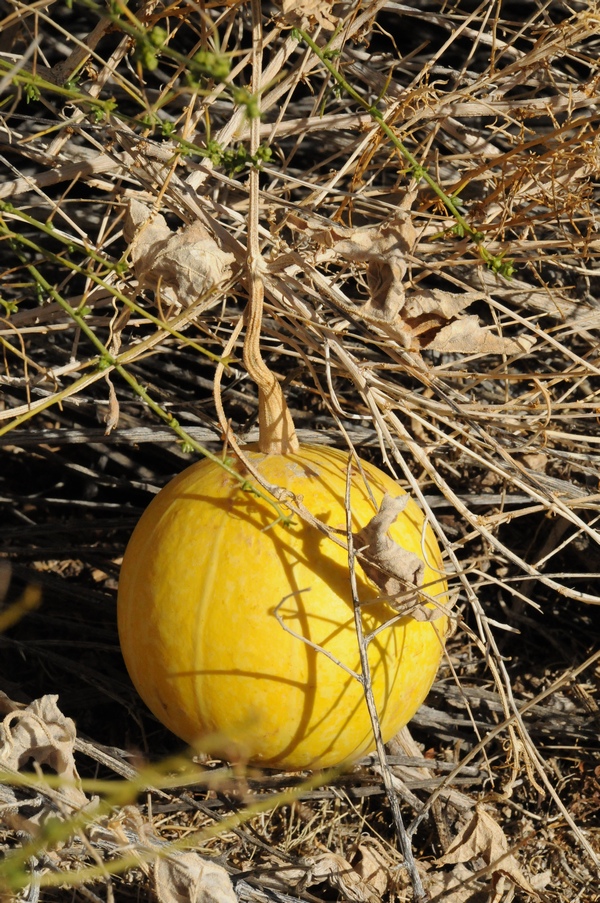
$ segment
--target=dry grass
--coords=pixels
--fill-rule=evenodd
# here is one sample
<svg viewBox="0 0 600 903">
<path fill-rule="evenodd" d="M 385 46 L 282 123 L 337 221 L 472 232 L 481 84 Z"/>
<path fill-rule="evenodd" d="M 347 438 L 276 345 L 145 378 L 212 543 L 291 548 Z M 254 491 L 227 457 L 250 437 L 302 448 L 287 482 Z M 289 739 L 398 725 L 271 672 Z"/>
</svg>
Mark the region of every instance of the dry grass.
<svg viewBox="0 0 600 903">
<path fill-rule="evenodd" d="M 443 545 L 456 597 L 456 629 L 432 695 L 412 724 L 413 746 L 391 759 L 413 845 L 432 895 L 452 902 L 484 900 L 499 874 L 480 849 L 468 866 L 477 875 L 460 891 L 445 891 L 441 876 L 469 877 L 463 866 L 435 865 L 479 804 L 495 818 L 526 875 L 550 901 L 597 901 L 600 857 L 598 727 L 598 606 L 600 602 L 600 366 L 599 335 L 600 6 L 581 2 L 480 3 L 376 2 L 308 5 L 315 14 L 298 23 L 327 54 L 323 62 L 273 6 L 263 3 L 262 145 L 260 244 L 267 265 L 263 353 L 281 380 L 301 439 L 349 446 L 390 470 L 423 505 Z M 59 693 L 61 708 L 78 721 L 77 764 L 87 777 L 133 777 L 133 768 L 179 749 L 136 700 L 118 654 L 113 605 L 120 558 L 133 524 L 151 497 L 200 444 L 218 453 L 222 434 L 212 389 L 216 363 L 224 352 L 233 357 L 221 378 L 220 401 L 237 437 L 255 437 L 256 393 L 241 364 L 240 317 L 244 307 L 251 113 L 250 3 L 147 2 L 133 13 L 116 1 L 109 16 L 92 4 L 3 0 L 0 27 L 2 182 L 0 188 L 2 501 L 4 505 L 2 558 L 12 567 L 7 599 L 31 607 L 34 584 L 42 587 L 42 605 L 2 636 L 2 688 L 14 700 Z M 257 813 L 246 807 L 296 783 L 282 775 L 235 775 L 213 763 L 192 788 L 164 786 L 169 767 L 145 776 L 128 799 L 162 839 L 184 841 L 209 826 L 219 831 L 193 842 L 233 872 L 240 900 L 369 899 L 309 872 L 306 858 L 328 850 L 357 865 L 367 846 L 378 848 L 389 899 L 410 899 L 376 762 Z M 123 821 L 123 802 L 108 792 L 94 827 L 75 828 L 55 851 L 39 825 L 50 812 L 69 813 L 40 779 L 37 802 L 21 787 L 6 798 L 5 848 L 29 849 L 29 868 L 46 878 L 92 864 L 98 870 L 73 889 L 42 889 L 42 899 L 132 899 L 149 894 L 150 870 L 142 865 L 112 879 L 105 870 L 140 833 L 102 841 L 99 826 Z M 143 201 L 175 227 L 200 221 L 233 262 L 226 281 L 182 307 L 173 303 L 166 283 L 133 266 L 122 228 L 131 200 Z M 372 261 L 335 243 L 367 234 L 372 248 L 379 234 L 400 212 L 417 239 L 402 255 L 402 303 L 374 310 Z M 380 119 L 457 206 L 472 232 L 466 231 L 381 127 Z M 495 900 L 534 900 L 530 890 L 508 881 Z M 453 302 L 451 319 L 424 309 L 424 298 Z M 214 55 L 190 67 L 189 59 L 203 48 Z M 227 85 L 217 69 L 226 58 L 232 65 Z M 442 331 L 453 322 L 454 346 Z"/>
</svg>

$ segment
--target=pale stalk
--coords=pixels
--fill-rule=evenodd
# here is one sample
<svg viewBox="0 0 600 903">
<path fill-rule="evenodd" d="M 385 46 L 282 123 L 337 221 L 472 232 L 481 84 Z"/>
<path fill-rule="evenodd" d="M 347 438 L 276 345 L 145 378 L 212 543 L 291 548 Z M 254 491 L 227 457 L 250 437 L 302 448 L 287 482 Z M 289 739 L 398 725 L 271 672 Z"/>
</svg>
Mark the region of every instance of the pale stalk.
<svg viewBox="0 0 600 903">
<path fill-rule="evenodd" d="M 292 419 L 279 382 L 264 362 L 260 349 L 260 338 L 264 300 L 263 263 L 258 237 L 259 205 L 259 171 L 254 165 L 249 174 L 249 197 L 247 263 L 249 299 L 246 315 L 246 334 L 243 352 L 244 364 L 250 376 L 257 384 L 259 400 L 259 449 L 266 454 L 287 454 L 297 452 L 299 445 Z M 252 90 L 260 109 L 260 98 L 262 63 L 262 16 L 260 0 L 252 0 L 253 27 L 252 76 Z M 260 140 L 260 118 L 256 115 L 250 122 L 250 154 L 256 155 Z"/>
</svg>

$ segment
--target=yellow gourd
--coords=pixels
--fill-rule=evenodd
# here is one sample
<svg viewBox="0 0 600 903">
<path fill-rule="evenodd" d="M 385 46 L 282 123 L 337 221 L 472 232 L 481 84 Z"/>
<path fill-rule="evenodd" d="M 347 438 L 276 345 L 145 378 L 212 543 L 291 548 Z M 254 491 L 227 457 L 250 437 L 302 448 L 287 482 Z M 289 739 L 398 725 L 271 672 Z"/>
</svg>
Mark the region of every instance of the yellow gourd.
<svg viewBox="0 0 600 903">
<path fill-rule="evenodd" d="M 228 758 L 240 758 L 267 766 L 291 769 L 326 767 L 354 760 L 374 749 L 374 738 L 361 684 L 345 668 L 361 672 L 349 579 L 347 551 L 297 517 L 291 527 L 276 523 L 273 507 L 248 491 L 218 464 L 204 460 L 186 469 L 161 491 L 143 515 L 125 552 L 119 588 L 118 616 L 121 645 L 129 673 L 142 698 L 157 717 L 184 741 L 201 748 L 203 742 Z M 377 634 L 368 646 L 372 685 L 385 741 L 412 718 L 431 687 L 442 655 L 446 618 L 426 622 L 398 616 L 388 603 L 377 600 L 378 591 L 356 564 L 364 632 Z M 302 446 L 292 454 L 245 452 L 266 480 L 303 497 L 303 504 L 329 527 L 346 531 L 345 503 L 347 454 L 324 447 Z M 388 532 L 392 539 L 425 560 L 424 592 L 441 604 L 447 601 L 439 548 L 417 505 L 411 500 Z M 383 472 L 363 461 L 363 474 L 353 467 L 351 489 L 353 533 L 364 527 L 376 513 L 385 492 L 399 497 L 403 491 Z"/>
<path fill-rule="evenodd" d="M 127 547 L 122 567 L 118 598 L 119 632 L 124 659 L 136 688 L 154 714 L 177 735 L 194 746 L 268 766 L 292 769 L 327 767 L 355 760 L 376 746 L 360 674 L 360 660 L 347 550 L 299 517 L 292 526 L 274 522 L 275 512 L 265 497 L 257 497 L 217 463 L 205 459 L 184 471 L 160 492 L 142 517 Z M 249 172 L 246 284 L 248 288 L 243 363 L 258 389 L 259 449 L 240 451 L 223 409 L 219 384 L 227 358 L 234 348 L 243 322 L 237 324 L 215 370 L 214 397 L 218 421 L 235 454 L 240 475 L 252 484 L 251 473 L 243 473 L 244 457 L 268 484 L 282 487 L 297 496 L 312 515 L 345 537 L 347 455 L 321 446 L 300 446 L 281 385 L 262 359 L 260 347 L 265 267 L 259 241 L 259 172 L 255 166 Z M 372 638 L 368 645 L 370 680 L 384 740 L 391 738 L 414 715 L 433 682 L 442 653 L 446 618 L 430 621 L 397 616 L 357 563 L 356 570 L 363 632 Z M 388 531 L 389 537 L 424 561 L 423 589 L 435 605 L 446 603 L 446 588 L 438 545 L 418 506 L 411 499 Z M 394 480 L 365 462 L 352 472 L 350 504 L 353 534 L 364 528 L 378 511 L 385 493 L 402 495 Z M 250 121 L 250 153 L 257 154 L 260 138 L 258 115 Z M 253 72 L 260 73 L 259 41 L 253 42 Z M 260 106 L 260 91 L 254 86 L 256 102 Z"/>
</svg>

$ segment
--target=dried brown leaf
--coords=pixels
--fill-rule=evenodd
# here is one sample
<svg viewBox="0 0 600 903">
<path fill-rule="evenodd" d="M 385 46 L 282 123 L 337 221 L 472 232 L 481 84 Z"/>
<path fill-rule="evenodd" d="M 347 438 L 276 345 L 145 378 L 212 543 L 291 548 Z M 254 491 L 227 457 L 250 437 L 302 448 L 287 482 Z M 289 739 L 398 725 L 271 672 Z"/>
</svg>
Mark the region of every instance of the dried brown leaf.
<svg viewBox="0 0 600 903">
<path fill-rule="evenodd" d="M 414 292 L 407 298 L 404 310 L 404 314 L 408 320 L 416 322 L 423 318 L 436 318 L 440 322 L 448 321 L 460 315 L 473 301 L 482 299 L 482 294 L 477 292 L 461 293 L 454 293 L 438 289 Z"/>
<path fill-rule="evenodd" d="M 191 851 L 169 850 L 165 841 L 156 834 L 150 821 L 132 804 L 120 810 L 117 816 L 112 818 L 103 825 L 94 824 L 89 835 L 96 841 L 109 848 L 113 846 L 117 849 L 138 849 L 147 853 L 149 849 L 156 853 L 153 868 L 153 873 L 156 895 L 159 903 L 238 903 L 228 872 L 222 866 Z"/>
<path fill-rule="evenodd" d="M 319 26 L 328 31 L 334 30 L 340 18 L 333 13 L 334 0 L 281 0 L 281 17 L 287 25 L 304 28 L 312 28 Z"/>
<path fill-rule="evenodd" d="M 380 896 L 363 879 L 347 860 L 342 856 L 328 851 L 303 860 L 310 868 L 312 882 L 316 883 L 326 880 L 343 894 L 347 900 L 353 903 L 380 903 Z"/>
<path fill-rule="evenodd" d="M 76 786 L 79 780 L 74 758 L 74 745 L 76 737 L 76 729 L 73 720 L 64 716 L 57 705 L 58 695 L 46 695 L 23 707 L 13 702 L 4 694 L 0 692 L 0 710 L 7 713 L 0 727 L 0 764 L 14 771 L 22 769 L 32 760 L 41 766 L 48 766 L 60 777 L 65 778 L 65 785 L 61 789 L 62 798 L 75 808 L 85 806 L 90 802 L 83 792 Z"/>
<path fill-rule="evenodd" d="M 159 903 L 238 903 L 229 874 L 223 867 L 209 860 L 204 859 L 194 852 L 184 852 L 176 851 L 166 856 L 161 856 L 156 860 L 154 868 L 154 877 L 156 893 Z"/>
<path fill-rule="evenodd" d="M 382 224 L 354 229 L 338 225 L 325 230 L 310 221 L 304 223 L 296 217 L 290 219 L 290 225 L 304 232 L 323 247 L 329 249 L 332 257 L 365 264 L 369 297 L 367 302 L 354 308 L 368 320 L 379 325 L 405 348 L 415 351 L 426 349 L 449 353 L 514 354 L 529 350 L 534 343 L 533 339 L 521 337 L 517 340 L 496 335 L 482 326 L 476 314 L 468 316 L 463 313 L 472 303 L 488 296 L 481 292 L 450 292 L 436 289 L 407 292 L 404 283 L 407 267 L 407 258 L 416 243 L 417 236 L 408 211 L 400 211 L 394 219 Z"/>
<path fill-rule="evenodd" d="M 473 872 L 460 862 L 450 872 L 438 871 L 429 871 L 424 878 L 424 883 L 430 898 L 445 903 L 467 903 L 480 898 L 481 883 L 473 881 Z"/>
<path fill-rule="evenodd" d="M 325 247 L 330 248 L 338 254 L 357 262 L 361 261 L 368 262 L 379 257 L 395 257 L 404 258 L 412 249 L 416 241 L 417 235 L 409 213 L 405 211 L 398 211 L 394 218 L 374 226 L 352 228 L 337 224 L 327 229 L 320 228 L 314 223 L 309 221 L 306 225 L 306 230 L 311 237 Z M 302 222 L 294 218 L 293 223 L 296 228 Z"/>
<path fill-rule="evenodd" d="M 171 232 L 162 214 L 152 214 L 150 207 L 136 200 L 130 200 L 124 230 L 125 238 L 131 245 L 130 252 L 135 274 L 141 289 L 147 288 L 160 293 L 160 297 L 169 304 L 187 307 L 231 276 L 234 256 L 223 251 L 202 223 L 198 221 L 185 226 L 177 232 Z"/>
<path fill-rule="evenodd" d="M 337 225 L 326 230 L 309 228 L 309 232 L 318 243 L 334 252 L 335 256 L 358 263 L 365 263 L 370 299 L 359 309 L 365 316 L 393 324 L 404 306 L 405 296 L 403 281 L 407 268 L 406 258 L 416 241 L 416 232 L 408 213 L 400 211 L 394 219 L 382 224 L 354 229 Z"/>
<path fill-rule="evenodd" d="M 534 345 L 534 340 L 523 336 L 517 340 L 497 335 L 480 325 L 479 318 L 475 315 L 467 315 L 454 320 L 440 329 L 432 340 L 427 343 L 424 347 L 428 349 L 446 353 L 476 354 L 517 354 L 530 349 Z"/>
<path fill-rule="evenodd" d="M 390 537 L 388 530 L 409 502 L 409 495 L 393 497 L 386 493 L 383 499 L 379 510 L 364 528 L 354 535 L 355 548 L 364 572 L 386 598 L 394 609 L 411 615 L 415 620 L 434 620 L 442 615 L 441 611 L 418 605 L 419 597 L 417 589 L 423 582 L 425 565 L 423 561 L 415 554 L 403 548 Z"/>
<path fill-rule="evenodd" d="M 479 804 L 471 819 L 456 837 L 454 842 L 448 850 L 438 861 L 438 865 L 450 865 L 469 862 L 481 857 L 487 866 L 491 866 L 492 883 L 494 891 L 493 901 L 501 899 L 502 890 L 508 880 L 521 889 L 537 897 L 538 893 L 521 871 L 517 860 L 509 851 L 508 841 L 501 827 L 489 813 Z"/>
<path fill-rule="evenodd" d="M 354 869 L 365 884 L 381 897 L 385 893 L 394 886 L 394 882 L 392 873 L 393 863 L 385 853 L 381 845 L 373 839 L 369 838 L 357 846 L 358 861 L 353 864 Z"/>
</svg>

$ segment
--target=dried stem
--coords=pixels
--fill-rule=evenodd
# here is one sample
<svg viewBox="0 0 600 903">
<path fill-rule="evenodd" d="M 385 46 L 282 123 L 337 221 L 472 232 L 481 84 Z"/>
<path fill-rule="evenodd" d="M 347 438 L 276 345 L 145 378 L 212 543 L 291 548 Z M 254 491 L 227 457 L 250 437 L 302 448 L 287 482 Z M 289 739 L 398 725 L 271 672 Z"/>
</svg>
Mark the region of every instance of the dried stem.
<svg viewBox="0 0 600 903">
<path fill-rule="evenodd" d="M 262 358 L 260 347 L 260 338 L 264 300 L 263 263 L 258 240 L 259 198 L 259 171 L 255 166 L 250 171 L 249 184 L 248 240 L 247 259 L 248 282 L 250 298 L 247 310 L 246 335 L 243 354 L 244 363 L 250 376 L 257 383 L 259 395 L 259 449 L 266 454 L 286 454 L 298 451 L 299 446 L 293 422 L 279 383 Z M 259 104 L 262 68 L 262 14 L 259 0 L 252 0 L 253 29 L 253 49 L 252 53 L 253 91 Z M 256 155 L 260 139 L 260 119 L 255 116 L 251 121 L 251 154 Z"/>
</svg>

